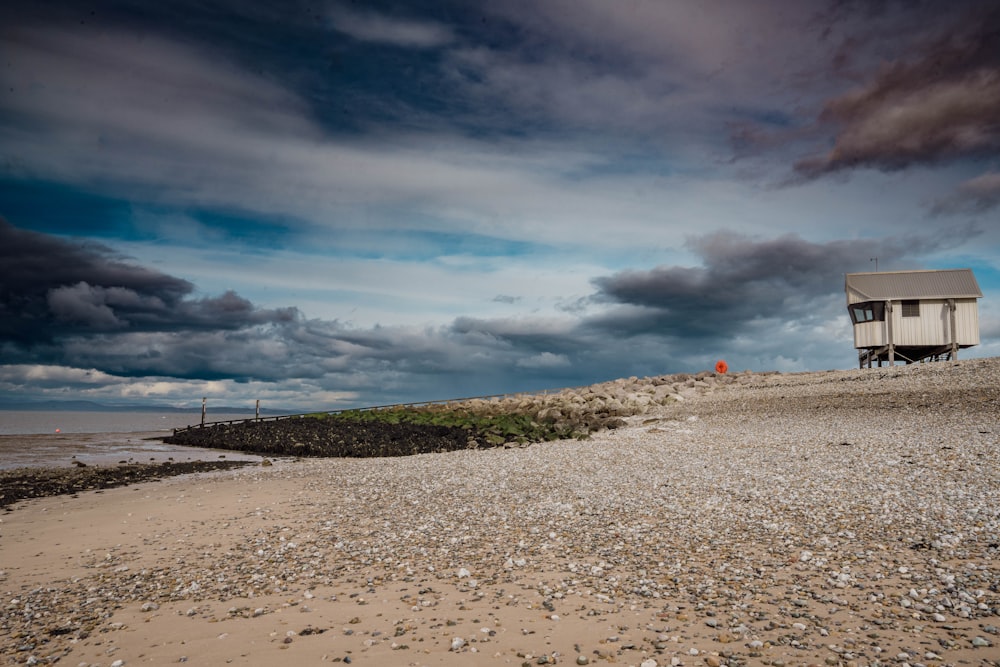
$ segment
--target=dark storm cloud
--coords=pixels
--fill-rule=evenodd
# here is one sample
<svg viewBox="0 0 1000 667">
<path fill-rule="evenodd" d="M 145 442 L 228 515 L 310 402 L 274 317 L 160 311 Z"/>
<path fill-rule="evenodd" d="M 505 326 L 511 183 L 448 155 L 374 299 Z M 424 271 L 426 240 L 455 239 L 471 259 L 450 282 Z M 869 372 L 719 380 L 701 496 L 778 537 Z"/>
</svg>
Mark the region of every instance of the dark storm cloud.
<svg viewBox="0 0 1000 667">
<path fill-rule="evenodd" d="M 488 393 L 512 368 L 547 369 L 562 362 L 554 355 L 546 353 L 543 342 L 554 338 L 541 327 L 492 325 L 490 331 L 461 319 L 453 327 L 425 328 L 391 327 L 352 328 L 337 321 L 305 320 L 295 308 L 263 309 L 231 291 L 215 297 L 193 298 L 194 286 L 187 281 L 130 263 L 103 245 L 75 242 L 18 228 L 0 218 L 0 359 L 35 374 L 37 365 L 92 370 L 120 377 L 162 377 L 186 379 L 284 382 L 291 378 L 320 380 L 340 388 L 361 388 L 384 396 L 422 385 L 426 392 L 444 377 L 454 377 L 455 391 Z M 469 359 L 478 360 L 477 372 L 470 374 Z"/>
<path fill-rule="evenodd" d="M 108 248 L 94 243 L 73 243 L 56 237 L 20 229 L 0 218 L 0 340 L 27 348 L 74 336 L 126 331 L 134 333 L 212 330 L 234 330 L 257 325 L 293 321 L 298 315 L 294 309 L 262 310 L 231 291 L 217 297 L 190 298 L 195 286 L 184 280 L 129 263 Z"/>
<path fill-rule="evenodd" d="M 807 318 L 819 300 L 842 293 L 844 273 L 871 270 L 870 258 L 878 256 L 884 269 L 890 267 L 897 261 L 930 245 L 927 240 L 909 239 L 905 242 L 858 240 L 814 243 L 792 235 L 759 242 L 728 231 L 692 239 L 687 245 L 702 259 L 702 267 L 661 266 L 647 271 L 628 271 L 595 280 L 599 298 L 620 305 L 622 309 L 589 321 L 590 326 L 615 331 L 620 335 L 656 334 L 680 339 L 729 338 L 745 331 L 748 323 L 778 319 L 789 321 Z"/>
<path fill-rule="evenodd" d="M 20 229 L 0 219 L 0 358 L 13 369 L 7 375 L 38 374 L 38 368 L 90 369 L 117 377 L 284 382 L 294 378 L 329 383 L 340 389 L 359 388 L 388 397 L 403 387 L 425 386 L 425 393 L 444 376 L 458 377 L 455 391 L 488 391 L 488 382 L 498 383 L 496 369 L 511 369 L 521 356 L 532 358 L 498 339 L 455 328 L 414 329 L 399 327 L 352 328 L 335 321 L 305 320 L 295 308 L 263 309 L 231 291 L 215 297 L 193 298 L 195 288 L 190 282 L 131 263 L 103 245 L 73 241 Z M 484 363 L 478 374 L 469 375 L 469 357 L 476 356 Z M 552 357 L 539 357 L 535 364 L 553 363 Z"/>
<path fill-rule="evenodd" d="M 912 51 L 905 50 L 880 68 L 862 87 L 828 101 L 820 114 L 820 125 L 834 129 L 835 137 L 832 148 L 824 154 L 800 160 L 795 166 L 796 172 L 806 178 L 857 167 L 870 167 L 889 171 L 921 164 L 932 164 L 960 158 L 998 154 L 1000 146 L 1000 8 L 965 12 L 963 22 L 932 41 L 917 45 L 919 55 L 911 56 Z"/>
<path fill-rule="evenodd" d="M 539 319 L 511 318 L 496 318 L 488 319 L 468 317 L 460 317 L 455 319 L 450 328 L 451 333 L 470 345 L 485 344 L 503 349 L 534 353 L 549 351 L 557 349 L 561 352 L 566 352 L 575 345 L 569 328 L 564 323 L 543 321 Z"/>
</svg>

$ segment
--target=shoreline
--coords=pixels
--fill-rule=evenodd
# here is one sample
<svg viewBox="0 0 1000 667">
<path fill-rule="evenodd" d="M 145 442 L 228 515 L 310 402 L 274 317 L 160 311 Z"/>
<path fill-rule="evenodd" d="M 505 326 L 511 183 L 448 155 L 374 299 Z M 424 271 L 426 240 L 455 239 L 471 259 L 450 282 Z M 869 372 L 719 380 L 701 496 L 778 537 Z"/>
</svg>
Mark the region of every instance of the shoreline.
<svg viewBox="0 0 1000 667">
<path fill-rule="evenodd" d="M 0 522 L 0 654 L 11 664 L 50 660 L 86 665 L 188 663 L 193 665 L 351 662 L 370 665 L 561 664 L 739 667 L 1000 664 L 1000 455 L 1000 359 L 804 374 L 749 374 L 626 418 L 626 425 L 583 440 L 380 459 L 308 459 L 207 474 L 21 503 Z"/>
</svg>

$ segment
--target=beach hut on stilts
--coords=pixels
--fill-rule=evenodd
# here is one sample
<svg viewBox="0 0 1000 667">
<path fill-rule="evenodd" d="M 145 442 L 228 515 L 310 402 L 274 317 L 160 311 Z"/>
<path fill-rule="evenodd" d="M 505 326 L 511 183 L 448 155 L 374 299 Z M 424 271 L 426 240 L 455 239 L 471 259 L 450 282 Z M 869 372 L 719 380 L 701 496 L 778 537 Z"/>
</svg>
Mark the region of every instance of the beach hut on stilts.
<svg viewBox="0 0 1000 667">
<path fill-rule="evenodd" d="M 971 269 L 944 270 L 896 271 L 845 274 L 845 285 L 848 311 L 853 325 L 854 346 L 859 355 L 859 367 L 881 366 L 884 360 L 891 367 L 898 359 L 908 363 L 957 359 L 958 351 L 980 343 L 977 299 L 983 296 Z"/>
</svg>

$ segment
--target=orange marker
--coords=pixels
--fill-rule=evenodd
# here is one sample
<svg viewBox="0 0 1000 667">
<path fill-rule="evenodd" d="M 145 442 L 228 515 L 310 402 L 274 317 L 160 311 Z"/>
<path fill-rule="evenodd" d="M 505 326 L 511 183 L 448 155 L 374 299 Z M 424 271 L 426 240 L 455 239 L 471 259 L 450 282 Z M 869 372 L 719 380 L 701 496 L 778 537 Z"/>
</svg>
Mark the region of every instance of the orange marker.
<svg viewBox="0 0 1000 667">
<path fill-rule="evenodd" d="M 721 374 L 726 374 L 728 370 L 728 364 L 723 360 L 718 360 L 715 366 L 716 373 Z"/>
</svg>

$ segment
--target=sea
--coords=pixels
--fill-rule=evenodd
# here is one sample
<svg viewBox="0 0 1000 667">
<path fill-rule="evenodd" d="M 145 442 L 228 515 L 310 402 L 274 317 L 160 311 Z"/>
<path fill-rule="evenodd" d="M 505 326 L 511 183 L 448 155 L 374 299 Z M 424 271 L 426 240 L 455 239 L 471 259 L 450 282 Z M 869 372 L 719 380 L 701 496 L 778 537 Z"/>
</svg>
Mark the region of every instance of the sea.
<svg viewBox="0 0 1000 667">
<path fill-rule="evenodd" d="M 173 434 L 173 429 L 199 423 L 201 418 L 200 410 L 191 414 L 125 411 L 22 411 L 0 410 L 0 470 L 22 467 L 54 467 L 71 466 L 78 462 L 88 465 L 114 465 L 122 462 L 141 463 L 227 459 L 232 460 L 260 460 L 258 456 L 229 451 L 165 444 L 159 439 Z M 252 415 L 219 413 L 208 416 L 208 421 L 220 421 L 252 419 Z"/>
</svg>

